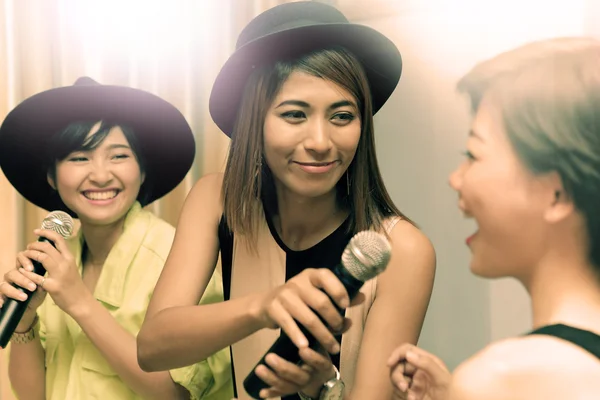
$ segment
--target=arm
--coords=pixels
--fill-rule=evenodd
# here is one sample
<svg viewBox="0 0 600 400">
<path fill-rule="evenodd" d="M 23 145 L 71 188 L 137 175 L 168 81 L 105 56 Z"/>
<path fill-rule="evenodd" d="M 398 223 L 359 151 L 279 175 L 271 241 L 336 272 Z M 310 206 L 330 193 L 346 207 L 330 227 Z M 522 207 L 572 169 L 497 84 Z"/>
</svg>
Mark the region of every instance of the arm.
<svg viewBox="0 0 600 400">
<path fill-rule="evenodd" d="M 207 305 L 197 306 L 216 265 L 219 250 L 218 235 L 218 224 L 222 213 L 221 194 L 222 174 L 206 175 L 197 182 L 186 199 L 179 221 L 173 246 L 152 297 L 144 323 L 137 339 L 139 365 L 146 371 L 163 370 L 192 364 L 208 357 L 218 351 L 264 327 L 260 319 L 257 303 L 260 302 L 260 295 Z"/>
<path fill-rule="evenodd" d="M 40 332 L 43 336 L 43 329 L 39 330 L 33 340 L 27 343 L 16 343 L 12 342 L 9 354 L 9 378 L 14 391 L 20 399 L 41 400 L 45 398 L 45 352 L 40 340 Z M 21 266 L 30 262 L 21 251 L 17 256 L 16 268 L 9 271 L 4 275 L 4 281 L 0 285 L 0 307 L 4 304 L 6 298 L 20 299 L 24 300 L 22 293 L 9 284 L 14 283 L 22 287 L 32 290 L 37 287 L 20 272 Z M 43 302 L 46 296 L 46 292 L 38 287 L 29 302 L 26 310 L 16 328 L 14 332 L 23 333 L 35 328 L 35 320 L 38 308 Z"/>
<path fill-rule="evenodd" d="M 11 343 L 9 359 L 9 378 L 14 391 L 18 398 L 22 400 L 41 400 L 45 399 L 45 353 L 40 340 L 39 334 L 36 333 L 36 337 L 31 341 L 27 343 Z M 25 332 L 34 326 L 35 312 L 26 312 L 14 332 Z"/>
<path fill-rule="evenodd" d="M 35 231 L 40 235 L 46 237 L 55 243 L 56 248 L 46 242 L 34 242 L 22 253 L 25 257 L 21 263 L 27 271 L 23 270 L 21 274 L 31 282 L 44 287 L 59 308 L 74 319 L 106 360 L 129 388 L 146 399 L 178 399 L 186 397 L 186 392 L 172 380 L 168 372 L 152 374 L 142 371 L 137 364 L 135 338 L 130 332 L 126 331 L 96 299 L 83 282 L 77 269 L 75 261 L 63 238 L 55 232 L 47 231 Z M 46 278 L 32 272 L 33 267 L 28 259 L 37 259 L 47 270 Z"/>
<path fill-rule="evenodd" d="M 121 378 L 132 390 L 145 398 L 152 399 L 180 399 L 189 398 L 187 391 L 172 380 L 168 371 L 150 373 L 142 371 L 137 362 L 136 339 L 130 332 L 126 331 L 98 301 L 91 301 L 87 307 L 73 317 L 91 341 L 98 349 Z"/>
<path fill-rule="evenodd" d="M 435 252 L 429 240 L 415 227 L 404 221 L 399 221 L 390 234 L 392 245 L 392 257 L 387 268 L 378 279 L 376 297 L 370 310 L 367 319 L 357 366 L 353 390 L 349 397 L 353 399 L 364 399 L 368 398 L 387 399 L 392 398 L 393 388 L 390 377 L 387 361 L 394 348 L 405 342 L 416 344 L 419 337 L 432 291 L 435 271 Z"/>
</svg>

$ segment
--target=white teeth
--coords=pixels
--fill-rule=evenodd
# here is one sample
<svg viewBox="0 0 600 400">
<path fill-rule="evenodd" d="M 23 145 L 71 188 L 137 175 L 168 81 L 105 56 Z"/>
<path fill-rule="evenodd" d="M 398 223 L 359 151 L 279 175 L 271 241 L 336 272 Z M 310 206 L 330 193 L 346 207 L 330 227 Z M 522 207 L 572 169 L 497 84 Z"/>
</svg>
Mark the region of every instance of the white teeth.
<svg viewBox="0 0 600 400">
<path fill-rule="evenodd" d="M 89 191 L 83 192 L 83 193 L 86 198 L 93 200 L 106 200 L 114 198 L 117 195 L 118 191 L 116 190 L 109 190 L 111 191 L 99 192 L 87 192 Z"/>
</svg>

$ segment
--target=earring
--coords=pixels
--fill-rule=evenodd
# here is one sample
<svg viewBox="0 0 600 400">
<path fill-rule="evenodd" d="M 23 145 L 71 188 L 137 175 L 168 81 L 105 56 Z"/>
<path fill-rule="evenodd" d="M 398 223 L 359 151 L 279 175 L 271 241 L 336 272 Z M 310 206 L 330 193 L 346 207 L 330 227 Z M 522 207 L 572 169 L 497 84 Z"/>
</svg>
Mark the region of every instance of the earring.
<svg viewBox="0 0 600 400">
<path fill-rule="evenodd" d="M 347 189 L 347 195 L 349 198 L 350 194 L 350 179 L 349 174 L 347 169 L 346 173 Z"/>
</svg>

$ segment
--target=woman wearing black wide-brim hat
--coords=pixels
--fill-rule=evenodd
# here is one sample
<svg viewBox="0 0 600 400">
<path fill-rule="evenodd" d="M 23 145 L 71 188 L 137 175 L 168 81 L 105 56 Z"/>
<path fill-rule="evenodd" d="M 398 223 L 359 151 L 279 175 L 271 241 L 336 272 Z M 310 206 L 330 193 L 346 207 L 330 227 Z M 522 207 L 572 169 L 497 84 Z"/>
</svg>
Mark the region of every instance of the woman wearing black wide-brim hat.
<svg viewBox="0 0 600 400">
<path fill-rule="evenodd" d="M 349 22 L 336 8 L 318 2 L 292 2 L 272 8 L 253 19 L 240 34 L 235 51 L 218 74 L 208 104 L 214 121 L 232 140 L 225 173 L 203 177 L 191 191 L 178 226 L 178 234 L 165 271 L 153 297 L 148 315 L 138 338 L 139 362 L 148 371 L 192 363 L 230 345 L 237 398 L 266 397 L 337 399 L 390 399 L 393 391 L 386 362 L 392 349 L 401 341 L 417 342 L 432 288 L 436 257 L 429 241 L 393 203 L 384 186 L 375 155 L 373 116 L 392 94 L 400 78 L 402 62 L 396 45 L 376 30 Z M 367 281 L 350 307 L 347 292 L 331 270 L 340 260 L 345 247 L 356 233 L 369 229 L 386 235 L 391 245 L 391 259 L 381 276 Z M 219 259 L 222 268 L 225 302 L 208 306 L 194 306 Z M 280 327 L 300 349 L 300 366 L 274 354 L 266 356 L 266 365 L 256 365 L 279 335 Z M 299 326 L 304 325 L 330 355 L 311 350 Z M 344 319 L 333 304 L 346 309 Z M 384 247 L 364 250 L 385 253 Z"/>
<path fill-rule="evenodd" d="M 0 284 L 0 305 L 8 298 L 21 299 L 22 293 L 10 284 L 32 289 L 32 297 L 12 336 L 9 369 L 12 387 L 20 398 L 73 399 L 109 398 L 114 399 L 168 398 L 175 399 L 209 392 L 229 396 L 231 392 L 227 374 L 213 376 L 209 367 L 201 363 L 177 371 L 147 374 L 137 364 L 135 339 L 145 315 L 148 303 L 169 251 L 175 232 L 174 228 L 142 207 L 164 196 L 180 183 L 191 167 L 195 153 L 194 138 L 186 119 L 173 105 L 148 92 L 121 86 L 102 85 L 84 76 L 73 85 L 45 91 L 26 99 L 10 112 L 0 127 L 0 168 L 9 181 L 25 199 L 49 211 L 63 211 L 80 220 L 80 228 L 76 236 L 66 240 L 55 232 L 41 229 L 35 233 L 54 242 L 55 247 L 46 242 L 34 242 L 17 255 L 17 268 L 8 272 Z M 214 365 L 229 365 L 226 352 L 210 357 Z M 221 289 L 211 283 L 206 297 L 222 297 Z M 41 263 L 48 273 L 42 275 L 33 272 L 32 260 Z M 211 388 L 197 383 L 214 379 L 219 383 Z M 195 374 L 199 380 L 189 380 Z"/>
</svg>

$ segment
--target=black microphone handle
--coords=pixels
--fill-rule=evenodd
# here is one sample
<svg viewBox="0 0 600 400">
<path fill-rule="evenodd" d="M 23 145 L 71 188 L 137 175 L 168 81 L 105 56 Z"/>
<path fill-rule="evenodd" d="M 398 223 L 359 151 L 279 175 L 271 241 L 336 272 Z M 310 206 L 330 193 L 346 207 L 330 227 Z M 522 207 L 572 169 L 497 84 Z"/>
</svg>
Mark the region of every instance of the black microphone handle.
<svg viewBox="0 0 600 400">
<path fill-rule="evenodd" d="M 35 291 L 30 291 L 15 284 L 11 283 L 12 286 L 27 294 L 27 299 L 23 301 L 10 298 L 7 298 L 0 310 L 0 348 L 5 348 L 9 341 L 22 317 L 25 312 L 30 301 Z M 42 264 L 32 259 L 33 272 L 43 276 L 46 272 L 46 271 Z M 54 243 L 50 240 L 44 237 L 39 237 L 38 242 L 48 242 L 54 246 Z"/>
<path fill-rule="evenodd" d="M 298 349 L 289 337 L 288 337 L 282 329 L 280 336 L 269 349 L 248 375 L 243 382 L 246 392 L 255 399 L 260 399 L 259 394 L 262 389 L 269 388 L 269 385 L 257 376 L 255 372 L 256 367 L 261 364 L 269 367 L 265 361 L 266 354 L 274 353 L 286 360 L 297 365 L 301 362 Z M 341 265 L 337 265 L 331 270 L 343 284 L 346 289 L 351 300 L 355 297 L 364 283 L 350 275 L 346 268 Z M 305 327 L 301 323 L 297 323 L 300 329 L 307 339 L 309 344 L 309 348 L 314 349 L 319 343 Z M 342 316 L 345 310 L 338 307 L 331 297 L 328 295 Z M 317 316 L 324 322 L 323 318 L 317 313 Z"/>
</svg>

